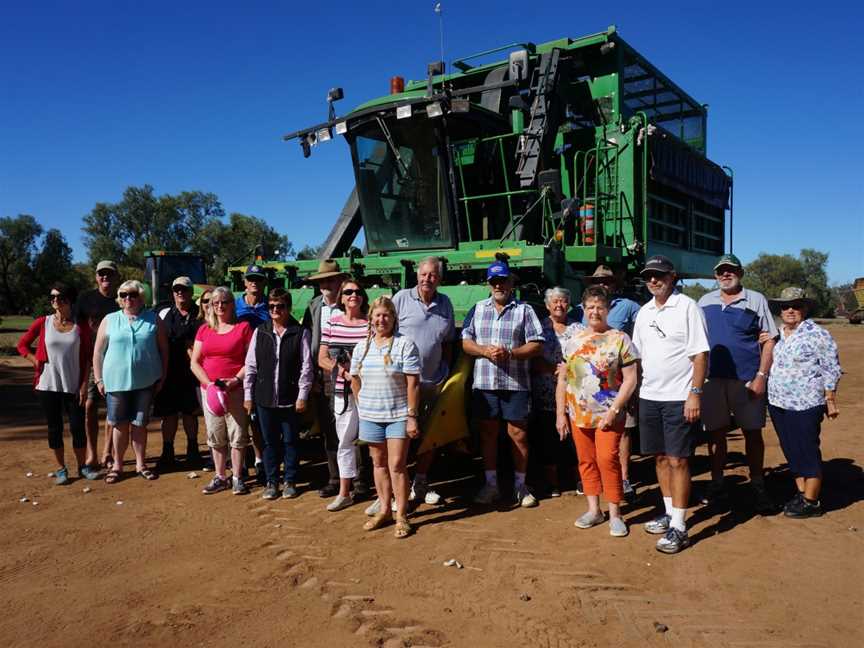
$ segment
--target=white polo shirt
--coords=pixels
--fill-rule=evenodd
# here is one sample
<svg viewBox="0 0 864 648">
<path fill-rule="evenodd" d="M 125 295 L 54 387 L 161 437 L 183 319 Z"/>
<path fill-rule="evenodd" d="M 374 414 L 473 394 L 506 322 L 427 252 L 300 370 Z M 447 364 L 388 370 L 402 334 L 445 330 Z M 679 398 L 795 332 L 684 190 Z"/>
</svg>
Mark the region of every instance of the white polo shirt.
<svg viewBox="0 0 864 648">
<path fill-rule="evenodd" d="M 692 385 L 693 367 L 690 357 L 710 350 L 707 337 L 707 329 L 703 313 L 694 300 L 680 293 L 673 293 L 662 307 L 658 307 L 654 298 L 640 309 L 635 322 L 632 340 L 641 358 L 643 377 L 640 393 L 642 399 L 657 401 L 685 401 Z"/>
</svg>

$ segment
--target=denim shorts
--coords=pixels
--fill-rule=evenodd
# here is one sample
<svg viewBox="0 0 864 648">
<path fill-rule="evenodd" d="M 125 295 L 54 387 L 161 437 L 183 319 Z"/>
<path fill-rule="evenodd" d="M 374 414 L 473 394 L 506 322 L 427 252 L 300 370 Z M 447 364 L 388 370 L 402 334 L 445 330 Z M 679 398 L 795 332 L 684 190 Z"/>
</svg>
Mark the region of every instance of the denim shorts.
<svg viewBox="0 0 864 648">
<path fill-rule="evenodd" d="M 153 393 L 153 388 L 149 387 L 137 390 L 106 393 L 107 421 L 113 425 L 129 423 L 137 427 L 144 427 L 148 424 L 150 417 L 150 410 Z"/>
<path fill-rule="evenodd" d="M 391 422 L 375 422 L 361 419 L 359 422 L 359 437 L 362 442 L 378 444 L 383 443 L 388 439 L 403 439 L 407 438 L 406 426 L 407 420 Z"/>
</svg>

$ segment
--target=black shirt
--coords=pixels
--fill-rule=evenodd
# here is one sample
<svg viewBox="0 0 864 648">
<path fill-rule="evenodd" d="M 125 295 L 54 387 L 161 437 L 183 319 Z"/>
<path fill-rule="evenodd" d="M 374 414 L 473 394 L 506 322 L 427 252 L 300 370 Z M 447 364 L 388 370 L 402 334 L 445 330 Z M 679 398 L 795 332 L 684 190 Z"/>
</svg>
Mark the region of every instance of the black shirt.
<svg viewBox="0 0 864 648">
<path fill-rule="evenodd" d="M 193 302 L 185 316 L 174 305 L 159 310 L 158 315 L 165 325 L 169 343 L 169 354 L 168 379 L 179 379 L 185 381 L 194 381 L 194 377 L 191 372 L 190 361 L 187 351 L 194 341 L 200 323 L 197 318 L 199 308 Z"/>
<path fill-rule="evenodd" d="M 116 297 L 104 296 L 96 289 L 92 289 L 81 293 L 76 302 L 73 313 L 74 318 L 77 320 L 86 318 L 95 335 L 100 323 L 105 316 L 120 309 L 119 308 L 116 301 Z"/>
</svg>

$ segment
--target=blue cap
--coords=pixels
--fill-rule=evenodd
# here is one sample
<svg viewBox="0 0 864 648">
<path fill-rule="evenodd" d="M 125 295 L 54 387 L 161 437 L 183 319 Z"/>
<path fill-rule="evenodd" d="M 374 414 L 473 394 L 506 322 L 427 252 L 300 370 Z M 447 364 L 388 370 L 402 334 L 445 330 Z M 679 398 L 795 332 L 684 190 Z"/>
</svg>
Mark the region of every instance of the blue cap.
<svg viewBox="0 0 864 648">
<path fill-rule="evenodd" d="M 263 269 L 259 265 L 253 264 L 248 266 L 244 276 L 245 278 L 256 277 L 266 278 L 267 276 Z"/>
<path fill-rule="evenodd" d="M 508 264 L 500 261 L 497 261 L 490 265 L 487 270 L 487 281 L 488 281 L 494 278 L 506 278 L 510 276 L 510 272 Z"/>
</svg>

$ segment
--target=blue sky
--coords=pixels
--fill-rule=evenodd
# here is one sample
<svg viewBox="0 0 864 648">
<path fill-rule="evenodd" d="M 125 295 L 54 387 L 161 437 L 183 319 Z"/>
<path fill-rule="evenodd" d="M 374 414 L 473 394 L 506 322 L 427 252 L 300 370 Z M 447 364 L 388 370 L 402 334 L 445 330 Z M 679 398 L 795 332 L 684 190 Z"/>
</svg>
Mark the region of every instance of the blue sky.
<svg viewBox="0 0 864 648">
<path fill-rule="evenodd" d="M 302 3 L 296 2 L 81 2 L 5 3 L 0 31 L 0 215 L 32 214 L 46 227 L 60 228 L 82 261 L 81 218 L 98 202 L 116 202 L 128 185 L 152 184 L 159 194 L 193 190 L 215 192 L 227 210 L 257 215 L 288 235 L 297 247 L 323 241 L 353 184 L 348 148 L 340 138 L 304 160 L 296 143 L 281 142 L 282 134 L 326 119 L 326 90 L 335 85 L 345 88 L 340 114 L 368 99 L 388 93 L 390 77 L 424 78 L 427 63 L 439 58 L 438 22 L 431 1 Z M 616 10 L 598 9 L 591 3 L 483 1 L 443 2 L 446 60 L 509 43 L 581 36 L 615 25 L 626 40 L 699 101 L 710 104 L 708 157 L 735 169 L 735 250 L 746 263 L 761 251 L 796 254 L 804 246 L 830 252 L 829 279 L 838 283 L 864 274 L 864 185 L 861 180 L 862 116 L 860 33 L 864 12 L 845 3 L 817 2 L 808 11 L 788 3 L 726 2 L 702 9 L 700 3 L 618 4 Z"/>
</svg>

